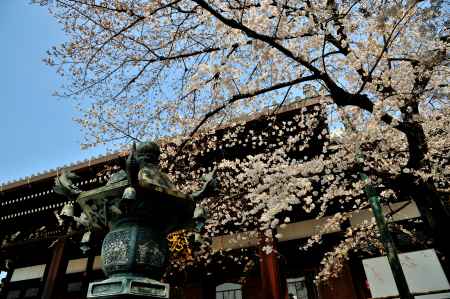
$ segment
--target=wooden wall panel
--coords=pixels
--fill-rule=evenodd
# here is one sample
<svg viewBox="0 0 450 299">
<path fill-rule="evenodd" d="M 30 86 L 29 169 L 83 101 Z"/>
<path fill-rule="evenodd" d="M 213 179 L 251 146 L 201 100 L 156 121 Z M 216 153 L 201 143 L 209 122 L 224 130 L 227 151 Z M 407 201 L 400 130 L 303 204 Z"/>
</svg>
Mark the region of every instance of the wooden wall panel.
<svg viewBox="0 0 450 299">
<path fill-rule="evenodd" d="M 327 284 L 323 284 L 318 287 L 319 299 L 363 299 L 358 297 L 357 293 L 354 287 L 354 283 L 351 274 L 349 266 L 345 265 L 343 270 L 337 278 L 333 279 Z"/>
</svg>

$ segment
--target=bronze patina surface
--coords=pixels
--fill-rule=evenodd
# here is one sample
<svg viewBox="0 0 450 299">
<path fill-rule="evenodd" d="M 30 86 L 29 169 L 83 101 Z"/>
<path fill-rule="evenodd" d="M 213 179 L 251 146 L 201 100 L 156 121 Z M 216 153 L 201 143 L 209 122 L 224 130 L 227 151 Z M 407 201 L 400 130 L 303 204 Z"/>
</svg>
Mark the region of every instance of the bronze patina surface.
<svg viewBox="0 0 450 299">
<path fill-rule="evenodd" d="M 164 272 L 167 263 L 169 251 L 167 241 L 167 235 L 175 231 L 192 225 L 197 201 L 214 188 L 215 180 L 212 173 L 208 176 L 202 189 L 190 195 L 179 192 L 170 181 L 167 175 L 160 170 L 159 163 L 160 148 L 155 142 L 145 142 L 133 146 L 128 157 L 125 170 L 120 171 L 112 176 L 106 185 L 92 190 L 82 191 L 73 184 L 72 179 L 76 179 L 76 175 L 69 173 L 64 173 L 56 179 L 55 191 L 76 200 L 89 224 L 92 228 L 111 227 L 105 238 L 102 247 L 102 268 L 109 279 L 99 282 L 91 283 L 88 292 L 88 298 L 127 298 L 131 296 L 135 298 L 169 298 L 169 286 L 158 281 Z"/>
</svg>

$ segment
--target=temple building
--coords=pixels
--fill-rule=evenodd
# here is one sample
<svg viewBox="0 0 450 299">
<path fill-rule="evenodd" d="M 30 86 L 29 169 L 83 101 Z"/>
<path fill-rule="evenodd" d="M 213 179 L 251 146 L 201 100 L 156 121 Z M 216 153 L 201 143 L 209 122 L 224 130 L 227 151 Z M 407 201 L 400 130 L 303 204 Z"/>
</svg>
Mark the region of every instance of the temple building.
<svg viewBox="0 0 450 299">
<path fill-rule="evenodd" d="M 73 212 L 61 213 L 62 208 L 74 203 L 53 191 L 55 180 L 63 171 L 69 170 L 82 178 L 77 182 L 80 189 L 87 190 L 104 185 L 114 172 L 125 167 L 126 152 L 117 152 L 83 161 L 0 185 L 0 269 L 6 275 L 2 280 L 0 298 L 9 299 L 35 298 L 50 299 L 77 299 L 86 298 L 89 283 L 106 278 L 101 269 L 101 244 L 106 232 L 102 229 L 87 231 L 77 224 L 66 225 L 63 219 Z M 260 240 L 249 233 L 227 234 L 214 237 L 211 241 L 213 250 L 250 257 L 247 263 L 236 265 L 230 260 L 205 268 L 193 269 L 182 275 L 175 274 L 167 281 L 171 284 L 170 299 L 289 299 L 335 299 L 391 298 L 389 283 L 377 280 L 375 273 L 385 273 L 387 262 L 381 258 L 368 258 L 364 254 L 351 256 L 340 275 L 325 285 L 316 286 L 314 280 L 320 266 L 321 257 L 343 233 L 340 228 L 328 231 L 323 246 L 312 251 L 302 251 L 298 248 L 325 223 L 326 218 L 315 219 L 300 211 L 290 223 L 277 229 L 281 236 L 275 244 L 276 251 L 268 254 L 262 252 Z M 293 130 L 282 136 L 271 133 L 277 129 L 265 127 L 268 119 L 276 123 L 295 121 L 301 117 L 310 118 L 311 127 L 299 144 L 309 143 L 296 154 L 300 156 L 314 156 L 320 154 L 326 138 L 315 138 L 327 128 L 326 117 L 319 112 L 314 101 L 309 101 L 287 106 L 275 111 L 271 110 L 242 119 L 237 133 L 244 141 L 249 131 L 265 133 L 276 141 L 299 133 Z M 413 259 L 417 265 L 424 265 L 435 274 L 426 279 L 436 282 L 437 286 L 433 289 L 417 290 L 423 293 L 450 289 L 433 249 L 407 248 L 405 258 Z M 221 159 L 241 158 L 267 149 L 263 147 L 246 147 L 244 143 L 222 148 L 220 153 L 212 152 L 198 157 L 198 165 L 206 166 Z M 400 222 L 421 217 L 415 203 L 400 201 L 392 206 L 403 209 L 393 219 Z M 368 210 L 353 215 L 347 225 L 356 225 L 373 217 Z M 217 128 L 213 134 L 219 140 L 234 127 L 230 125 Z M 181 158 L 178 162 L 181 172 L 184 166 Z M 415 280 L 413 268 L 410 279 Z M 203 139 L 196 147 L 202 147 Z M 446 297 L 425 297 L 430 298 L 450 298 Z"/>
</svg>

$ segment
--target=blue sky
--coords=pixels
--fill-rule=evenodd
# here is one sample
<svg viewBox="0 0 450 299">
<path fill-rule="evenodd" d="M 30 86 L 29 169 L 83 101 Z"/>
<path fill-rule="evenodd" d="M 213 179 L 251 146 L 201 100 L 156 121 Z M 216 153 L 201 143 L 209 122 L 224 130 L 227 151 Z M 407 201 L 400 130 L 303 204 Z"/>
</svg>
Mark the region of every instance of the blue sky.
<svg viewBox="0 0 450 299">
<path fill-rule="evenodd" d="M 0 149 L 0 184 L 80 160 L 104 153 L 106 149 L 100 148 L 88 150 L 80 150 L 80 142 L 82 138 L 82 133 L 77 125 L 72 120 L 76 115 L 76 111 L 69 100 L 63 100 L 53 97 L 52 93 L 59 87 L 62 81 L 52 68 L 45 65 L 41 60 L 45 57 L 45 53 L 51 46 L 61 43 L 65 38 L 60 26 L 44 7 L 29 4 L 30 0 L 0 0 Z"/>
</svg>

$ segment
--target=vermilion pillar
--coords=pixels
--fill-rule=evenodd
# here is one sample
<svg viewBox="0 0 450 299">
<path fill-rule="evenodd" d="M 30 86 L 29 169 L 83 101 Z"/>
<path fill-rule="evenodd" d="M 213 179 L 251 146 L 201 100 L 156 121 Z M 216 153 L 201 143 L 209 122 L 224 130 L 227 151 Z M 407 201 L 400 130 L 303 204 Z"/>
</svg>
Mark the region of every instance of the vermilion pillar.
<svg viewBox="0 0 450 299">
<path fill-rule="evenodd" d="M 273 248 L 272 252 L 268 254 L 263 251 L 262 248 L 268 242 L 264 242 L 264 244 L 261 244 L 259 248 L 260 264 L 260 271 L 262 287 L 262 299 L 287 299 L 286 283 L 282 283 L 282 278 L 280 274 L 279 260 L 275 242 L 271 242 L 271 245 Z"/>
</svg>

